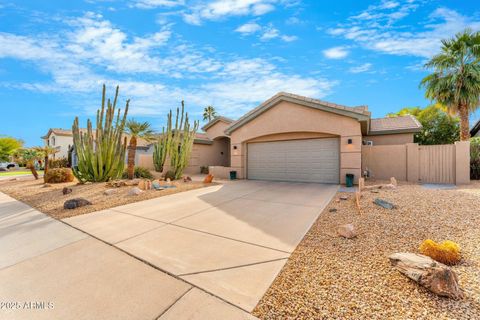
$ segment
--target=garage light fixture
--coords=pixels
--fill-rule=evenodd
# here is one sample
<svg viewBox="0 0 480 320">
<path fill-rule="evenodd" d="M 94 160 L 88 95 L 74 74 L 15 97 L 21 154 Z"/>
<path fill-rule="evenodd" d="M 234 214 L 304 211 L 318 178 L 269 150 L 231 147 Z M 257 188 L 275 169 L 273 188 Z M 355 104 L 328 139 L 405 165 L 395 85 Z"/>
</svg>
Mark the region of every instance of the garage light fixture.
<svg viewBox="0 0 480 320">
<path fill-rule="evenodd" d="M 237 146 L 233 146 L 233 149 L 236 150 L 237 150 Z"/>
<path fill-rule="evenodd" d="M 353 142 L 353 140 L 351 138 L 347 140 L 348 145 L 349 144 L 352 144 Z"/>
</svg>

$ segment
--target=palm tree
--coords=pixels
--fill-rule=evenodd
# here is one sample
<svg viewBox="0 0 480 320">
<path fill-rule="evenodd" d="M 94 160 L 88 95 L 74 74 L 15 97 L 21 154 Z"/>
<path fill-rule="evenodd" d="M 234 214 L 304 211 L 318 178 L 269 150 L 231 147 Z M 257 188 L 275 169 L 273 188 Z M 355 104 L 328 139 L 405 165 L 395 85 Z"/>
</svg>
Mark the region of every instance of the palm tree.
<svg viewBox="0 0 480 320">
<path fill-rule="evenodd" d="M 39 153 L 36 150 L 32 149 L 20 149 L 16 154 L 16 158 L 26 163 L 26 168 L 30 169 L 32 173 L 32 174 L 37 181 L 38 178 L 38 174 L 35 168 L 35 161 L 40 159 L 41 157 Z"/>
<path fill-rule="evenodd" d="M 423 79 L 420 85 L 426 88 L 425 96 L 428 98 L 446 106 L 451 113 L 458 113 L 460 120 L 460 140 L 465 141 L 469 139 L 469 113 L 476 110 L 480 104 L 480 32 L 473 32 L 469 29 L 463 30 L 463 32 L 456 34 L 454 38 L 442 41 L 441 53 L 434 56 L 425 66 L 427 68 L 433 68 L 434 72 Z"/>
<path fill-rule="evenodd" d="M 151 127 L 150 123 L 146 122 L 141 123 L 131 118 L 126 124 L 126 133 L 130 136 L 130 140 L 128 148 L 127 165 L 127 171 L 129 180 L 134 178 L 135 157 L 137 142 L 137 138 L 142 138 L 146 140 L 153 140 L 153 131 Z"/>
<path fill-rule="evenodd" d="M 32 148 L 39 153 L 41 155 L 43 155 L 44 159 L 44 174 L 46 174 L 48 170 L 49 160 L 49 156 L 59 152 L 60 151 L 55 148 L 50 146 L 41 146 L 37 147 Z"/>
<path fill-rule="evenodd" d="M 217 115 L 214 107 L 210 105 L 204 108 L 203 119 L 205 121 L 210 121 L 216 117 Z"/>
</svg>

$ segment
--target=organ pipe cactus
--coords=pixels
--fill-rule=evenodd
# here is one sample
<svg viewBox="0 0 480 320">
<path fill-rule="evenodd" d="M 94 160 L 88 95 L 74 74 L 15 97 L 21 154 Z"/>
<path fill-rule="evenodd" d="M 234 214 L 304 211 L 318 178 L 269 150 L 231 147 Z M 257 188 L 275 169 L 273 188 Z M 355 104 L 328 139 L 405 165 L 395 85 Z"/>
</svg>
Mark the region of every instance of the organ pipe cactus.
<svg viewBox="0 0 480 320">
<path fill-rule="evenodd" d="M 115 114 L 119 88 L 117 85 L 115 96 L 112 104 L 109 98 L 105 106 L 106 87 L 103 85 L 101 110 L 97 110 L 96 124 L 95 133 L 94 133 L 90 119 L 87 122 L 87 132 L 80 131 L 78 117 L 75 118 L 72 128 L 75 150 L 79 164 L 73 168 L 73 172 L 76 178 L 81 182 L 103 182 L 121 177 L 124 170 L 127 139 L 123 136 L 129 105 L 129 100 L 126 101 L 124 113 L 122 118 L 120 118 L 121 111 L 119 108 L 116 117 Z"/>
<path fill-rule="evenodd" d="M 173 138 L 170 145 L 169 152 L 171 169 L 175 175 L 175 179 L 179 179 L 182 175 L 184 170 L 188 165 L 196 133 L 198 129 L 199 122 L 195 120 L 192 127 L 189 121 L 188 114 L 184 112 L 184 101 L 182 101 L 181 112 L 179 108 L 177 108 L 176 113 L 175 127 L 173 131 Z M 178 120 L 180 115 L 180 121 Z"/>
<path fill-rule="evenodd" d="M 162 129 L 162 133 L 157 142 L 154 146 L 153 160 L 155 169 L 158 172 L 163 172 L 164 166 L 168 153 L 168 152 L 171 147 L 171 143 L 173 138 L 172 123 L 172 111 L 170 111 L 167 117 L 167 127 Z"/>
</svg>

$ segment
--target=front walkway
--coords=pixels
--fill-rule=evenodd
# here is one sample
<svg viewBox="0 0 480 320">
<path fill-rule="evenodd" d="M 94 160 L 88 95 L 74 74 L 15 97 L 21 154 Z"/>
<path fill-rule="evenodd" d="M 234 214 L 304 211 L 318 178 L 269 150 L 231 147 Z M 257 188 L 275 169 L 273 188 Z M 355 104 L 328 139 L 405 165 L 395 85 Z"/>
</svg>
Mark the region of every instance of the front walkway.
<svg viewBox="0 0 480 320">
<path fill-rule="evenodd" d="M 166 274 L 101 241 L 51 218 L 0 192 L 0 319 L 182 319 L 255 319 L 251 315 L 179 279 Z"/>
</svg>

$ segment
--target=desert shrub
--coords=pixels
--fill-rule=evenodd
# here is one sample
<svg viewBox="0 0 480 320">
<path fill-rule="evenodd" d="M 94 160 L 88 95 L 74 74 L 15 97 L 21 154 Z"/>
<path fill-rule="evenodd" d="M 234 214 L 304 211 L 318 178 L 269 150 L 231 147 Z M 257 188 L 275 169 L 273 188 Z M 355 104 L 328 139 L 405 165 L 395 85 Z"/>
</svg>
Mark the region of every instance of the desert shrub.
<svg viewBox="0 0 480 320">
<path fill-rule="evenodd" d="M 44 175 L 44 179 L 45 183 L 58 183 L 71 182 L 74 180 L 74 176 L 72 170 L 68 168 L 53 168 L 48 170 L 46 174 Z"/>
<path fill-rule="evenodd" d="M 461 259 L 460 252 L 460 248 L 458 244 L 452 241 L 447 240 L 440 243 L 437 243 L 431 239 L 427 239 L 420 245 L 419 249 L 422 254 L 428 256 L 437 261 L 449 265 L 453 265 L 458 263 Z"/>
<path fill-rule="evenodd" d="M 142 167 L 135 167 L 134 172 L 134 177 L 136 178 L 153 179 L 153 176 L 149 169 Z M 128 172 L 129 171 L 125 170 L 122 176 L 122 178 L 127 179 L 128 177 Z"/>
<path fill-rule="evenodd" d="M 166 172 L 165 176 L 165 180 L 169 179 L 171 180 L 175 180 L 175 172 L 172 170 L 170 170 Z"/>
<path fill-rule="evenodd" d="M 61 159 L 49 160 L 48 168 L 65 168 L 69 167 L 69 163 L 67 158 L 59 158 Z"/>
<path fill-rule="evenodd" d="M 203 174 L 209 174 L 209 167 L 207 166 L 201 166 L 200 169 L 200 173 Z"/>
<path fill-rule="evenodd" d="M 480 178 L 480 137 L 470 138 L 470 173 L 471 179 L 479 180 Z"/>
</svg>

